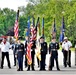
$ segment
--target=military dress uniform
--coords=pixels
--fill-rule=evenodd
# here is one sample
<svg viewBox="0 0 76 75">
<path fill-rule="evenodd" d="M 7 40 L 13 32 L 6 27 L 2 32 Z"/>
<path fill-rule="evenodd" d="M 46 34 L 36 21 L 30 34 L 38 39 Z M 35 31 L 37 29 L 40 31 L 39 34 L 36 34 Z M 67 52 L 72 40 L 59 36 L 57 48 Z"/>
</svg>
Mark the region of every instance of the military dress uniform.
<svg viewBox="0 0 76 75">
<path fill-rule="evenodd" d="M 40 70 L 45 70 L 45 62 L 47 51 L 47 43 L 43 41 L 41 44 L 40 42 L 41 46 L 41 51 L 40 49 L 41 53 L 41 57 L 40 66 Z M 42 36 L 40 39 L 44 39 Z"/>
<path fill-rule="evenodd" d="M 49 53 L 51 54 L 50 59 L 50 66 L 49 70 L 53 70 L 52 69 L 54 66 L 54 60 L 55 58 L 57 70 L 61 70 L 59 69 L 58 60 L 58 54 L 59 44 L 56 42 L 53 43 L 52 41 L 49 45 Z"/>
<path fill-rule="evenodd" d="M 32 71 L 35 71 L 34 66 L 34 61 L 35 53 L 36 43 L 35 45 L 36 41 L 33 40 L 33 44 L 31 48 L 31 52 L 32 64 L 30 65 L 28 65 L 28 67 L 27 71 L 31 70 L 30 69 L 30 67 L 31 65 Z"/>
<path fill-rule="evenodd" d="M 19 67 L 17 71 L 23 71 L 23 61 L 24 49 L 24 44 L 21 43 L 16 46 L 18 46 L 17 53 L 16 51 L 17 55 L 18 63 Z"/>
</svg>

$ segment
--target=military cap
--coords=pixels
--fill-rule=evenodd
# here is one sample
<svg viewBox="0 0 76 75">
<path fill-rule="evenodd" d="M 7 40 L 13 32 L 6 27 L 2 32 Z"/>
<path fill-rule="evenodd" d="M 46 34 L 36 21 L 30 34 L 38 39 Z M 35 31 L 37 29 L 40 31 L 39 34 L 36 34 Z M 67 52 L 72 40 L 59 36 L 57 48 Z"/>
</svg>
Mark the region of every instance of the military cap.
<svg viewBox="0 0 76 75">
<path fill-rule="evenodd" d="M 19 37 L 18 40 L 21 40 L 22 38 L 23 37 Z"/>
<path fill-rule="evenodd" d="M 41 35 L 40 39 L 44 39 L 43 35 L 42 37 Z"/>
</svg>

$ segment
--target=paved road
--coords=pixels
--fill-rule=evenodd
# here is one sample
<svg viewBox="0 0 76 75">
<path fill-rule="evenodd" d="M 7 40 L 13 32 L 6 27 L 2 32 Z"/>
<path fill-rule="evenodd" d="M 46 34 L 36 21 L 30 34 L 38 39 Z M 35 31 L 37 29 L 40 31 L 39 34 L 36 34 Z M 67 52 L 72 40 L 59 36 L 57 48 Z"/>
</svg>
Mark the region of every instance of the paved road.
<svg viewBox="0 0 76 75">
<path fill-rule="evenodd" d="M 0 75 L 6 74 L 4 75 L 8 74 L 11 75 L 12 74 L 17 75 L 21 74 L 21 75 L 25 74 L 26 75 L 41 75 L 39 74 L 44 75 L 49 75 L 47 74 L 54 75 L 65 75 L 63 74 L 68 75 L 76 75 L 76 67 L 75 66 L 70 68 L 69 67 L 65 68 L 64 67 L 60 67 L 61 71 L 57 71 L 55 67 L 53 70 L 54 71 L 47 71 L 49 70 L 45 71 L 39 71 L 39 70 L 35 65 L 35 70 L 37 71 L 26 71 L 26 67 L 24 70 L 25 71 L 16 71 L 16 67 L 12 67 L 11 69 L 8 69 L 8 67 L 4 67 L 4 69 L 0 69 Z M 47 67 L 46 68 L 47 70 Z"/>
<path fill-rule="evenodd" d="M 63 65 L 62 61 L 63 63 L 63 55 L 61 51 L 58 52 L 59 54 L 58 58 L 59 56 L 59 63 L 61 71 L 57 71 L 55 66 L 53 70 L 54 71 L 48 71 L 48 70 L 49 56 L 49 54 L 47 55 L 46 60 L 46 65 L 47 63 L 46 69 L 47 71 L 39 71 L 39 68 L 37 66 L 37 62 L 35 59 L 35 70 L 37 71 L 27 71 L 26 72 L 27 68 L 24 68 L 24 71 L 20 72 L 19 72 L 15 69 L 17 68 L 12 65 L 14 65 L 13 61 L 14 63 L 13 58 L 13 53 L 11 49 L 10 52 L 10 57 L 11 67 L 13 68 L 9 69 L 7 66 L 7 63 L 5 59 L 4 63 L 5 61 L 4 66 L 4 68 L 2 69 L 0 69 L 0 75 L 7 75 L 5 74 L 9 75 L 7 74 L 11 75 L 12 74 L 17 75 L 21 74 L 22 75 L 26 74 L 24 75 L 41 75 L 39 74 L 44 75 L 48 75 L 46 74 L 53 75 L 65 75 L 63 74 L 68 75 L 76 75 L 76 71 L 75 60 L 75 54 L 76 53 L 72 52 L 71 63 L 72 61 L 72 66 L 70 69 L 69 67 L 65 68 L 61 65 Z"/>
</svg>

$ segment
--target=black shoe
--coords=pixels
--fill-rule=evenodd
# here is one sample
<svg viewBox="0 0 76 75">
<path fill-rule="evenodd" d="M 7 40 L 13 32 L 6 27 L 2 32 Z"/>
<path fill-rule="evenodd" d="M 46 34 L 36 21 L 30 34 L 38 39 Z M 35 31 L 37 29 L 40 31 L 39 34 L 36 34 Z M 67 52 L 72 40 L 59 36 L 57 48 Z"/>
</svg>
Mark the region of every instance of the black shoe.
<svg viewBox="0 0 76 75">
<path fill-rule="evenodd" d="M 41 69 L 38 71 L 42 71 L 42 69 Z"/>
<path fill-rule="evenodd" d="M 35 69 L 32 69 L 32 71 L 35 71 Z"/>
<path fill-rule="evenodd" d="M 68 66 L 71 67 L 71 65 Z"/>
<path fill-rule="evenodd" d="M 49 71 L 52 71 L 52 69 L 49 69 Z"/>
<path fill-rule="evenodd" d="M 8 68 L 11 69 L 11 67 Z"/>
<path fill-rule="evenodd" d="M 27 71 L 30 71 L 30 69 L 27 69 Z"/>
<path fill-rule="evenodd" d="M 23 71 L 22 69 L 21 71 Z"/>
<path fill-rule="evenodd" d="M 64 65 L 64 67 L 67 67 L 67 65 Z"/>
<path fill-rule="evenodd" d="M 60 71 L 60 69 L 58 69 L 56 70 Z"/>
<path fill-rule="evenodd" d="M 46 69 L 43 70 L 46 71 Z"/>
<path fill-rule="evenodd" d="M 0 68 L 3 69 L 3 67 Z"/>
<path fill-rule="evenodd" d="M 20 71 L 20 69 L 19 69 L 16 71 Z"/>
<path fill-rule="evenodd" d="M 46 71 L 46 69 L 43 69 L 43 71 Z"/>
</svg>

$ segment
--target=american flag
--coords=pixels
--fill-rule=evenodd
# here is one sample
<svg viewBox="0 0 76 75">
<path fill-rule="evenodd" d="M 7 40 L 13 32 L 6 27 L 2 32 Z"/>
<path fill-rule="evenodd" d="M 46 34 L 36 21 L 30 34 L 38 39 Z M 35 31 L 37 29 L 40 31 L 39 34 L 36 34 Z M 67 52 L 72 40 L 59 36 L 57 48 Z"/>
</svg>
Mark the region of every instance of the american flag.
<svg viewBox="0 0 76 75">
<path fill-rule="evenodd" d="M 19 13 L 19 9 L 16 16 L 16 18 L 14 28 L 14 36 L 17 40 L 18 39 L 19 33 L 19 26 L 18 21 Z"/>
<path fill-rule="evenodd" d="M 28 65 L 31 65 L 32 61 L 31 52 L 31 48 L 33 44 L 33 41 L 36 41 L 37 31 L 37 25 L 36 28 L 33 24 L 31 28 L 30 27 L 30 21 L 28 21 L 28 30 L 30 34 L 31 32 L 31 36 L 29 33 L 28 37 L 30 38 L 29 41 L 28 45 L 27 46 L 27 54 L 26 54 L 28 61 Z M 28 20 L 29 20 L 29 19 L 28 18 Z"/>
<path fill-rule="evenodd" d="M 27 55 L 26 53 L 27 61 L 28 65 L 31 65 L 32 61 L 31 54 L 31 46 L 32 44 L 30 42 L 30 17 L 28 17 L 27 28 L 26 36 L 28 37 L 27 50 Z"/>
<path fill-rule="evenodd" d="M 29 42 L 27 45 L 27 52 L 26 56 L 28 61 L 27 60 L 28 65 L 31 65 L 32 61 L 31 54 L 31 49 L 32 43 Z"/>
<path fill-rule="evenodd" d="M 26 55 L 28 60 L 28 64 L 31 65 L 32 61 L 31 54 L 31 48 L 33 44 L 33 40 L 36 40 L 36 32 L 35 28 L 31 28 L 31 36 L 29 42 L 27 46 L 27 55 Z"/>
<path fill-rule="evenodd" d="M 32 27 L 31 30 L 31 37 L 30 41 L 35 40 L 36 40 L 37 32 L 37 28 L 36 27 Z"/>
</svg>

